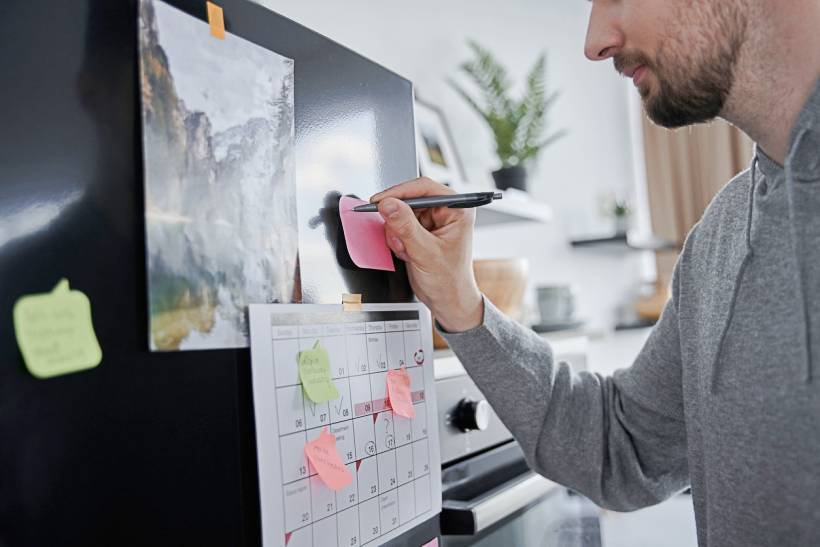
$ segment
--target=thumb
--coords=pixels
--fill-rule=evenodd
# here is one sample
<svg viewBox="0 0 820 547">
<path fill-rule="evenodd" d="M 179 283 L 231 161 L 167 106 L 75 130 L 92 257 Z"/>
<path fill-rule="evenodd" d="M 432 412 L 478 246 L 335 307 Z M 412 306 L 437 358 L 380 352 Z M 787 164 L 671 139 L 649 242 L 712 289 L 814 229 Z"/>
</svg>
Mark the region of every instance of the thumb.
<svg viewBox="0 0 820 547">
<path fill-rule="evenodd" d="M 394 198 L 387 198 L 379 202 L 379 211 L 384 219 L 388 237 L 393 236 L 399 238 L 409 257 L 415 261 L 421 259 L 431 252 L 433 247 L 436 243 L 435 237 L 426 230 L 419 222 L 411 208 L 406 203 Z"/>
</svg>

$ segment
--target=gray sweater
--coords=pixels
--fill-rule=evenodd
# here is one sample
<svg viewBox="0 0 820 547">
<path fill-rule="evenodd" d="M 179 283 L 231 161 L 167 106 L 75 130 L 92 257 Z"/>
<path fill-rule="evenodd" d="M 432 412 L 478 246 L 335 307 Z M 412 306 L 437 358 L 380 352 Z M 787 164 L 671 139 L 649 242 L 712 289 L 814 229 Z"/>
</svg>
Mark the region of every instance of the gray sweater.
<svg viewBox="0 0 820 547">
<path fill-rule="evenodd" d="M 687 240 L 674 272 L 671 298 L 652 334 L 632 366 L 609 376 L 573 371 L 567 364 L 554 361 L 550 346 L 540 337 L 502 315 L 486 298 L 483 325 L 463 333 L 442 333 L 523 449 L 531 467 L 546 477 L 581 492 L 603 507 L 627 511 L 655 504 L 691 485 L 700 546 L 820 546 L 820 81 L 794 128 L 785 170 L 758 150 L 752 167 L 735 178 L 717 196 Z"/>
</svg>

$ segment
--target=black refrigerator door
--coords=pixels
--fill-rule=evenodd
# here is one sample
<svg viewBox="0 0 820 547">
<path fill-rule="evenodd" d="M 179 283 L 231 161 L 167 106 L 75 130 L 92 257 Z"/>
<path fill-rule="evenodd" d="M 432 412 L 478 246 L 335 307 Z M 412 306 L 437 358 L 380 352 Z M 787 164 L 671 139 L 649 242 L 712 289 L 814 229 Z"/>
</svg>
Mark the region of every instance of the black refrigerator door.
<svg viewBox="0 0 820 547">
<path fill-rule="evenodd" d="M 0 65 L 4 70 L 0 94 L 0 486 L 0 546 L 259 545 L 258 491 L 248 350 L 153 353 L 148 352 L 136 0 L 12 0 L 0 5 Z M 336 44 L 257 5 L 240 0 L 222 0 L 228 30 L 295 60 L 296 135 L 299 203 L 302 294 L 306 302 L 338 302 L 341 292 L 362 292 L 367 302 L 411 299 L 405 273 L 366 273 L 341 264 L 335 201 L 341 193 L 365 196 L 383 187 L 416 176 L 411 89 L 410 82 Z M 13 335 L 12 306 L 19 295 L 49 291 L 63 276 L 91 299 L 95 329 L 104 355 L 101 365 L 89 371 L 39 381 L 26 372 Z M 200 18 L 205 18 L 205 2 L 177 0 L 171 3 Z"/>
</svg>

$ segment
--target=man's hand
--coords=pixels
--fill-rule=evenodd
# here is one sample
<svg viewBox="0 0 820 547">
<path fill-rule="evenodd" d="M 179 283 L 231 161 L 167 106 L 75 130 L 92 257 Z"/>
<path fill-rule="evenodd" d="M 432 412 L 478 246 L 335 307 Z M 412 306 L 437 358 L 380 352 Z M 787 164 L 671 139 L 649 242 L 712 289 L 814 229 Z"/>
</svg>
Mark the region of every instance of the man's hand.
<svg viewBox="0 0 820 547">
<path fill-rule="evenodd" d="M 443 207 L 413 211 L 409 206 L 400 200 L 419 197 L 456 194 L 452 189 L 423 177 L 390 188 L 371 197 L 371 202 L 378 202 L 380 213 L 385 220 L 386 241 L 398 258 L 406 262 L 410 281 L 418 298 L 427 305 L 443 328 L 451 332 L 463 332 L 479 325 L 483 318 L 483 299 L 475 281 L 472 265 L 472 237 L 475 215 L 474 209 L 451 209 Z"/>
</svg>

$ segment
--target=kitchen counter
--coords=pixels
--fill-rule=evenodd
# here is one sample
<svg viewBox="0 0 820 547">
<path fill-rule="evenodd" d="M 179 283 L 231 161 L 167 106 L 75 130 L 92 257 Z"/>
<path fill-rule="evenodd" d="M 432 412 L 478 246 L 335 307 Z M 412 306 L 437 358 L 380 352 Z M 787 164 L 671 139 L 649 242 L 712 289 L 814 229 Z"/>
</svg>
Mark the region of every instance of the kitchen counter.
<svg viewBox="0 0 820 547">
<path fill-rule="evenodd" d="M 572 330 L 570 331 L 559 331 L 543 335 L 549 342 L 557 359 L 569 362 L 577 369 L 586 369 L 590 343 L 590 333 L 582 330 Z M 434 351 L 435 376 L 436 380 L 465 374 L 465 370 L 455 353 L 448 348 Z"/>
<path fill-rule="evenodd" d="M 587 370 L 607 375 L 618 369 L 630 366 L 645 343 L 653 328 L 646 328 L 620 331 L 592 330 L 584 328 L 564 331 L 558 331 L 541 335 L 551 344 L 557 359 L 570 362 L 576 370 Z M 465 373 L 464 368 L 451 349 L 441 349 L 434 352 L 436 379 L 449 377 Z"/>
</svg>

